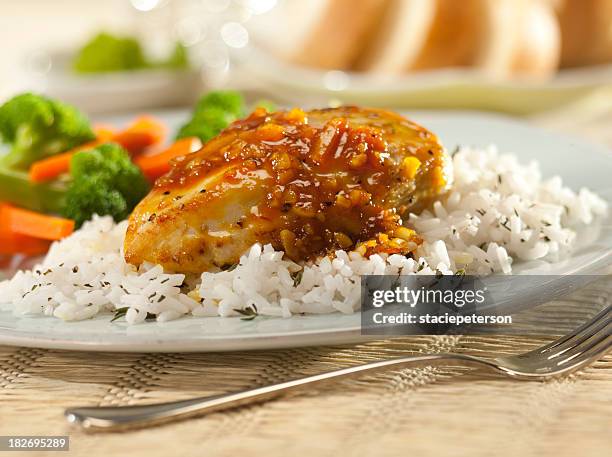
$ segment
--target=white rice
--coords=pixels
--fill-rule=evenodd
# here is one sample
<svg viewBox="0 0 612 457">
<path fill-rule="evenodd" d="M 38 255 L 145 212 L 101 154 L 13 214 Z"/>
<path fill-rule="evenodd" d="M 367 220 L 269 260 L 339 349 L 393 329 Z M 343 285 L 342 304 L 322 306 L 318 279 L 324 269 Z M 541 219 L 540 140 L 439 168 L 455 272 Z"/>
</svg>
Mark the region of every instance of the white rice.
<svg viewBox="0 0 612 457">
<path fill-rule="evenodd" d="M 455 180 L 452 191 L 445 201 L 435 203 L 432 211 L 426 211 L 418 215 L 411 215 L 408 222 L 426 240 L 417 253 L 433 265 L 444 262 L 450 270 L 464 269 L 471 274 L 484 275 L 497 272 L 512 273 L 512 260 L 556 260 L 569 252 L 574 244 L 576 232 L 572 229 L 582 224 L 590 224 L 596 217 L 606 215 L 607 203 L 584 187 L 577 194 L 563 185 L 559 176 L 543 181 L 538 163 L 534 161 L 527 165 L 520 165 L 515 155 L 500 155 L 494 146 L 484 150 L 464 148 L 454 155 L 453 163 Z"/>
<path fill-rule="evenodd" d="M 493 146 L 485 150 L 464 148 L 454 156 L 454 186 L 447 198 L 434 204 L 433 210 L 409 217 L 407 225 L 415 228 L 425 241 L 416 253 L 417 261 L 400 255 L 374 255 L 367 259 L 355 252 L 336 251 L 334 258 L 327 257 L 303 266 L 283 259 L 283 253 L 269 246 L 254 245 L 233 270 L 203 274 L 190 294 L 184 274 L 165 274 L 161 266 L 146 264 L 137 269 L 124 261 L 121 251 L 127 222 L 115 224 L 110 217 L 96 217 L 68 238 L 53 244 L 45 260 L 31 271 L 18 272 L 11 280 L 0 283 L 0 305 L 18 314 L 53 316 L 68 321 L 88 319 L 100 313 L 119 313 L 130 325 L 153 319 L 163 322 L 186 316 L 238 316 L 253 309 L 260 315 L 287 317 L 303 313 L 352 313 L 360 307 L 360 276 L 368 274 L 450 274 L 462 270 L 472 274 L 511 273 L 513 260 L 555 260 L 571 250 L 577 234 L 571 229 L 579 224 L 587 224 L 607 212 L 607 203 L 585 188 L 576 193 L 563 186 L 559 176 L 543 181 L 537 163 L 522 166 L 513 155 L 500 155 Z"/>
</svg>

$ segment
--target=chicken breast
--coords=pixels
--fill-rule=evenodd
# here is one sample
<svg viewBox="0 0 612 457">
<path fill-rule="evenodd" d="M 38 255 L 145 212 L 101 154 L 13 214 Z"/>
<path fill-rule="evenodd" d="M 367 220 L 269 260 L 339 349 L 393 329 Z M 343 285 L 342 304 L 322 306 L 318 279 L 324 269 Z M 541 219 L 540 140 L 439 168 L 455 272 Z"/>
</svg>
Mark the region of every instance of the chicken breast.
<svg viewBox="0 0 612 457">
<path fill-rule="evenodd" d="M 124 249 L 126 261 L 136 265 L 146 261 L 158 264 L 171 271 L 193 273 L 219 269 L 235 264 L 253 243 L 271 244 L 295 261 L 304 261 L 338 248 L 407 253 L 416 248 L 420 240 L 414 232 L 402 227 L 402 218 L 410 211 L 418 211 L 430 205 L 449 185 L 448 158 L 442 146 L 434 134 L 397 114 L 385 110 L 342 107 L 304 112 L 298 109 L 273 113 L 258 109 L 247 118 L 234 123 L 196 152 L 174 160 L 170 173 L 157 181 L 152 191 L 135 209 L 130 218 Z"/>
</svg>

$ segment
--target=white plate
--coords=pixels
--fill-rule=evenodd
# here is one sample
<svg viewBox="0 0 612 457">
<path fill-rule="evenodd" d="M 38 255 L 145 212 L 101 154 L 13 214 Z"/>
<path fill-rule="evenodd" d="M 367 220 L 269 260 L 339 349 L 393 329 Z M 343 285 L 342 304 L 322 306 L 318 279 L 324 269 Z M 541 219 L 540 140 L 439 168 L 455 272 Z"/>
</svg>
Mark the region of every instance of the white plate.
<svg viewBox="0 0 612 457">
<path fill-rule="evenodd" d="M 277 348 L 355 342 L 371 338 L 360 335 L 359 315 L 342 315 L 296 316 L 289 319 L 273 318 L 259 318 L 252 321 L 243 321 L 238 318 L 188 318 L 165 323 L 152 322 L 130 327 L 123 323 L 111 323 L 108 314 L 88 321 L 68 323 L 52 318 L 38 317 L 16 317 L 8 312 L 0 312 L 0 344 L 94 351 L 144 351 L 148 352 L 217 351 Z M 465 113 L 412 113 L 412 118 L 438 133 L 447 147 L 451 149 L 458 144 L 485 145 L 496 143 L 502 151 L 516 153 L 522 161 L 539 160 L 546 176 L 560 174 L 566 183 L 575 189 L 586 186 L 602 194 L 610 201 L 612 196 L 612 155 L 606 148 L 590 144 L 578 139 L 562 136 L 537 129 L 511 119 L 489 114 Z M 510 308 L 533 304 L 551 298 L 554 292 L 562 292 L 573 286 L 577 274 L 590 274 L 612 265 L 612 227 L 607 220 L 603 227 L 591 227 L 579 235 L 582 245 L 569 260 L 553 264 L 519 264 L 514 267 L 517 273 L 558 275 L 564 278 L 504 297 L 504 305 Z M 186 114 L 177 112 L 164 115 L 170 124 L 176 124 Z"/>
<path fill-rule="evenodd" d="M 127 112 L 141 110 L 147 110 L 163 107 L 182 106 L 189 105 L 195 102 L 203 87 L 202 77 L 198 69 L 192 68 L 182 70 L 148 69 L 133 71 L 123 71 L 104 74 L 76 74 L 70 70 L 71 55 L 60 53 L 51 53 L 50 57 L 53 63 L 50 72 L 46 75 L 45 92 L 52 97 L 77 106 L 89 114 Z"/>
<path fill-rule="evenodd" d="M 315 104 L 327 103 L 331 99 L 351 104 L 412 109 L 473 109 L 499 111 L 514 114 L 525 114 L 553 110 L 587 99 L 595 104 L 604 103 L 601 99 L 609 100 L 612 94 L 612 65 L 608 64 L 572 69 L 563 69 L 548 80 L 519 77 L 507 80 L 493 78 L 477 70 L 469 68 L 449 68 L 425 70 L 402 75 L 382 75 L 344 71 L 329 71 L 288 64 L 254 45 L 234 51 L 236 62 L 244 66 L 243 71 L 235 73 L 236 83 L 265 92 L 272 87 L 271 97 L 284 99 L 288 104 L 306 99 Z"/>
</svg>

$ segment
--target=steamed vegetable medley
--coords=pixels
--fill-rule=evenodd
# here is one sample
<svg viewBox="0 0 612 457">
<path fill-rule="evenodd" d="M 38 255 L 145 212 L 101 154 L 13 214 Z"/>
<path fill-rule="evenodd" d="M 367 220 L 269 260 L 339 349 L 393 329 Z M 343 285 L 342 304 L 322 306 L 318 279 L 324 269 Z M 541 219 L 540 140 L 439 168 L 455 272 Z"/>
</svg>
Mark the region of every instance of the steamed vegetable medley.
<svg viewBox="0 0 612 457">
<path fill-rule="evenodd" d="M 139 116 L 128 126 L 120 130 L 105 126 L 92 126 L 86 116 L 74 107 L 41 95 L 27 93 L 16 96 L 0 106 L 0 250 L 0 254 L 25 254 L 32 255 L 45 253 L 52 241 L 65 237 L 94 215 L 110 215 L 117 221 L 125 219 L 149 190 L 154 181 L 169 170 L 171 159 L 197 151 L 203 143 L 215 136 L 230 123 L 244 115 L 245 107 L 241 94 L 230 91 L 208 93 L 199 101 L 187 123 L 180 128 L 174 143 L 164 148 L 165 126 L 158 120 L 150 116 Z"/>
</svg>

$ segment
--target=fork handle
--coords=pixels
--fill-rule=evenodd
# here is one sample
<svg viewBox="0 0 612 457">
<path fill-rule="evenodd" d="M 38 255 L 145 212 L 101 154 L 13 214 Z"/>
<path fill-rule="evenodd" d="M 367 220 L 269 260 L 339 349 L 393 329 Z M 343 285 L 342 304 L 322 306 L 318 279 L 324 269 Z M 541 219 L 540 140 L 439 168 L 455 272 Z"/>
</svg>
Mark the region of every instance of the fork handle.
<svg viewBox="0 0 612 457">
<path fill-rule="evenodd" d="M 297 391 L 307 386 L 318 385 L 330 380 L 350 378 L 367 373 L 373 373 L 390 368 L 406 366 L 429 366 L 452 362 L 457 365 L 466 366 L 485 366 L 508 375 L 517 375 L 491 361 L 467 355 L 442 353 L 438 354 L 404 357 L 370 363 L 341 369 L 293 380 L 233 393 L 148 405 L 137 406 L 81 407 L 66 409 L 65 414 L 69 422 L 80 425 L 85 429 L 109 431 L 130 428 L 136 428 L 168 422 L 181 418 L 191 417 L 266 401 L 276 397 Z"/>
</svg>

